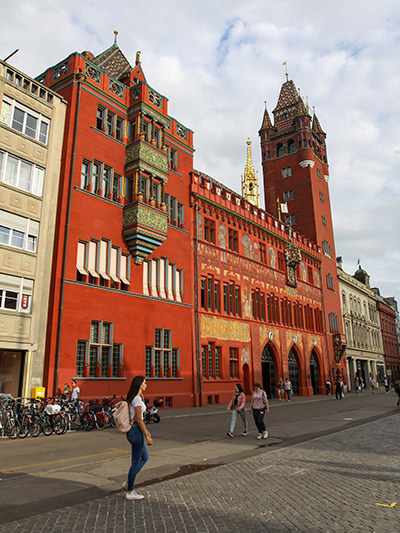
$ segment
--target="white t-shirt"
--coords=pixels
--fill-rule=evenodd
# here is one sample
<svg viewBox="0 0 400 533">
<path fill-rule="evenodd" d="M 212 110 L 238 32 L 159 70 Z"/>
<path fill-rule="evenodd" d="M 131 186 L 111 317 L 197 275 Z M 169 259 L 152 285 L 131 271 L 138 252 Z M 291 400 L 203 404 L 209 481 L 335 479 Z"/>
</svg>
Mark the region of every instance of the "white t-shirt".
<svg viewBox="0 0 400 533">
<path fill-rule="evenodd" d="M 80 388 L 77 386 L 73 388 L 71 396 L 71 400 L 73 400 L 78 399 L 80 391 Z"/>
<path fill-rule="evenodd" d="M 141 396 L 140 395 L 136 395 L 132 401 L 130 405 L 130 415 L 131 419 L 133 419 L 135 415 L 135 407 L 139 407 L 140 406 L 142 410 L 142 420 L 143 418 L 143 414 L 146 410 L 146 406 Z"/>
</svg>

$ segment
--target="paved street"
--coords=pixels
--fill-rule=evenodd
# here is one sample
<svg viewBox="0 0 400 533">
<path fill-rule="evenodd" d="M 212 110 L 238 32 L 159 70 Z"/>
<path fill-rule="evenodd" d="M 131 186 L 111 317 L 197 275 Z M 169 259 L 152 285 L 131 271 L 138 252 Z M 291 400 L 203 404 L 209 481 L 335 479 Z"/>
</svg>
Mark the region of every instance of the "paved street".
<svg viewBox="0 0 400 533">
<path fill-rule="evenodd" d="M 141 487 L 145 500 L 137 502 L 127 502 L 120 490 L 103 495 L 97 487 L 92 487 L 92 499 L 0 525 L 0 532 L 123 532 L 127 531 L 144 532 L 191 532 L 282 531 L 319 532 L 400 531 L 400 412 L 389 415 L 345 429 L 338 429 L 323 436 L 276 448 L 272 446 L 260 449 L 256 454 L 198 472 Z M 242 446 L 239 438 L 232 441 L 225 439 L 221 446 L 236 444 Z M 343 410 L 347 401 L 349 406 L 352 398 L 336 403 Z M 197 449 L 210 445 L 205 442 L 197 444 Z M 390 405 L 394 405 L 394 398 L 391 394 Z M 276 446 L 281 446 L 276 438 Z"/>
</svg>

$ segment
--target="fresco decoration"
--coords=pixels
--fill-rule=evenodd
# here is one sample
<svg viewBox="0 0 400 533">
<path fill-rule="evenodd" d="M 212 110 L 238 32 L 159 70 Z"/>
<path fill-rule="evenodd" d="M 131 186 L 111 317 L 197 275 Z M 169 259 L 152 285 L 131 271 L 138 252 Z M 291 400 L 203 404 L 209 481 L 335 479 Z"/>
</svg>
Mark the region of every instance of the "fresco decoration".
<svg viewBox="0 0 400 533">
<path fill-rule="evenodd" d="M 278 329 L 267 326 L 259 326 L 259 340 L 260 346 L 264 346 L 264 345 L 267 341 L 271 341 L 280 348 L 281 343 L 280 340 L 280 334 Z"/>
<path fill-rule="evenodd" d="M 301 260 L 299 267 L 300 267 L 301 277 L 303 281 L 307 282 L 307 269 L 305 263 L 302 261 Z"/>
<path fill-rule="evenodd" d="M 218 233 L 218 241 L 219 247 L 225 250 L 227 246 L 227 230 L 225 225 L 221 224 L 219 224 Z"/>
<path fill-rule="evenodd" d="M 309 356 L 314 348 L 318 348 L 319 353 L 322 353 L 321 341 L 320 337 L 314 337 L 308 334 L 307 339 L 307 355 Z"/>
<path fill-rule="evenodd" d="M 242 291 L 242 305 L 243 317 L 251 319 L 252 318 L 252 308 L 251 291 L 249 287 L 244 287 Z"/>
<path fill-rule="evenodd" d="M 258 251 L 253 244 L 250 238 L 246 233 L 242 237 L 242 242 L 244 250 L 245 255 L 248 259 L 259 260 L 259 256 Z"/>
<path fill-rule="evenodd" d="M 315 285 L 319 288 L 321 288 L 321 280 L 319 271 L 316 269 L 314 269 L 314 275 Z"/>
<path fill-rule="evenodd" d="M 203 221 L 202 217 L 200 213 L 197 213 L 197 233 L 198 239 L 203 239 Z"/>
<path fill-rule="evenodd" d="M 275 249 L 271 246 L 268 248 L 268 252 L 267 252 L 270 259 L 270 264 L 271 268 L 276 268 L 276 253 Z"/>
<path fill-rule="evenodd" d="M 303 342 L 303 338 L 302 334 L 296 331 L 288 330 L 286 330 L 286 345 L 288 350 L 292 344 L 293 343 L 298 347 L 301 352 L 303 352 L 304 347 Z"/>
<path fill-rule="evenodd" d="M 223 340 L 243 342 L 250 342 L 251 339 L 250 334 L 250 329 L 248 324 L 237 321 L 229 320 L 225 320 L 215 317 L 211 317 L 201 316 L 201 320 L 200 324 L 201 330 L 201 336 L 203 339 L 210 338 L 214 338 L 219 340 Z"/>
<path fill-rule="evenodd" d="M 247 363 L 250 365 L 251 362 L 250 357 L 250 351 L 249 346 L 246 346 L 242 348 L 241 353 L 241 363 Z"/>
</svg>

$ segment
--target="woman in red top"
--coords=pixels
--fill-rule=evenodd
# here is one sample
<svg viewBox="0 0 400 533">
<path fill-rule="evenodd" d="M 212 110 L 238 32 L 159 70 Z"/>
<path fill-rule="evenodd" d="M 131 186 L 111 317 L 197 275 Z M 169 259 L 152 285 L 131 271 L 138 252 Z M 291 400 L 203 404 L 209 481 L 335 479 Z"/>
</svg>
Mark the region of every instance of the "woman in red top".
<svg viewBox="0 0 400 533">
<path fill-rule="evenodd" d="M 235 385 L 235 389 L 231 400 L 227 407 L 227 411 L 232 410 L 232 415 L 230 429 L 226 434 L 231 438 L 233 438 L 233 432 L 235 428 L 237 417 L 239 414 L 242 419 L 243 423 L 243 430 L 242 435 L 247 437 L 248 433 L 248 428 L 245 408 L 246 402 L 246 397 L 243 391 L 243 389 L 240 383 Z"/>
</svg>

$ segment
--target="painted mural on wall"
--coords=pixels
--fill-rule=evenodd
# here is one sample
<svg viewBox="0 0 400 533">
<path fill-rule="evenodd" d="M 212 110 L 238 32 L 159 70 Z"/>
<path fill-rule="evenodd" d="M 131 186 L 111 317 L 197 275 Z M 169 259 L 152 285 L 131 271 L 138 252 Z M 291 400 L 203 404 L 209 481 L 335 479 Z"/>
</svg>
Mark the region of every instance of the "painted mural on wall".
<svg viewBox="0 0 400 533">
<path fill-rule="evenodd" d="M 197 214 L 197 230 L 198 238 L 201 239 L 203 238 L 203 232 L 202 217 L 198 212 Z"/>
<path fill-rule="evenodd" d="M 238 321 L 229 320 L 225 320 L 215 317 L 209 317 L 201 316 L 201 334 L 202 338 L 214 338 L 220 340 L 227 340 L 243 342 L 250 342 L 250 332 L 249 325 Z"/>
<path fill-rule="evenodd" d="M 262 348 L 267 341 L 275 342 L 273 343 L 280 349 L 281 344 L 279 330 L 275 328 L 268 326 L 259 326 L 259 343 Z"/>
<path fill-rule="evenodd" d="M 273 247 L 271 245 L 268 249 L 268 255 L 270 260 L 270 264 L 271 268 L 276 268 L 276 253 Z"/>
<path fill-rule="evenodd" d="M 244 254 L 248 259 L 259 260 L 258 245 L 257 243 L 253 243 L 250 238 L 246 233 L 242 237 L 242 243 L 244 250 Z"/>
<path fill-rule="evenodd" d="M 306 266 L 303 261 L 300 264 L 301 279 L 306 282 L 307 280 L 307 270 Z"/>
<path fill-rule="evenodd" d="M 286 333 L 286 347 L 288 351 L 293 343 L 294 344 L 295 344 L 300 351 L 302 354 L 303 352 L 303 347 L 304 349 L 303 340 L 303 336 L 301 333 L 291 330 L 287 330 Z"/>
<path fill-rule="evenodd" d="M 271 267 L 266 266 L 248 258 L 237 255 L 225 250 L 203 243 L 199 243 L 198 249 L 200 258 L 202 262 L 202 268 L 208 271 L 216 272 L 216 263 L 222 263 L 231 269 L 223 269 L 223 275 L 235 279 L 242 285 L 241 292 L 243 315 L 246 318 L 252 318 L 251 303 L 251 286 L 255 283 L 267 292 L 271 291 L 282 296 L 287 295 L 296 298 L 301 302 L 312 305 L 319 306 L 321 302 L 320 288 L 320 276 L 317 269 L 314 270 L 315 286 L 305 283 L 298 283 L 296 288 L 287 287 L 285 274 L 272 268 L 272 264 L 276 263 L 276 251 L 271 246 Z"/>
<path fill-rule="evenodd" d="M 249 346 L 246 346 L 242 348 L 241 355 L 241 363 L 248 363 L 250 366 L 250 351 Z"/>
<path fill-rule="evenodd" d="M 225 225 L 221 224 L 219 224 L 218 233 L 218 243 L 220 248 L 225 249 L 226 249 L 227 243 L 227 230 Z"/>
</svg>

